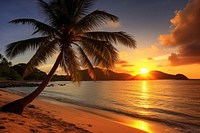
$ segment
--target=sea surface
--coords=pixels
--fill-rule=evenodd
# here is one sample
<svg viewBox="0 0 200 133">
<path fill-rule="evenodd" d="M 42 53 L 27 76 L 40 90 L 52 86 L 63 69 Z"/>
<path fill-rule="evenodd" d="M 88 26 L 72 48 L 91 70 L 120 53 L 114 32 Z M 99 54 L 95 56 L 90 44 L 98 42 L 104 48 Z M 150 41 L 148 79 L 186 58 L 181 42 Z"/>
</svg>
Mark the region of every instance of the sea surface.
<svg viewBox="0 0 200 133">
<path fill-rule="evenodd" d="M 186 133 L 200 133 L 200 80 L 145 80 L 138 81 L 84 81 L 79 84 L 81 85 L 75 84 L 69 81 L 50 82 L 49 87 L 46 88 L 40 96 L 45 97 L 51 98 L 58 101 L 66 103 L 71 103 L 90 107 L 108 111 L 131 117 L 144 119 L 160 123 L 177 129 L 182 131 Z M 9 89 L 25 93 L 29 93 L 35 89 L 35 87 L 16 87 L 14 88 L 9 88 Z"/>
</svg>

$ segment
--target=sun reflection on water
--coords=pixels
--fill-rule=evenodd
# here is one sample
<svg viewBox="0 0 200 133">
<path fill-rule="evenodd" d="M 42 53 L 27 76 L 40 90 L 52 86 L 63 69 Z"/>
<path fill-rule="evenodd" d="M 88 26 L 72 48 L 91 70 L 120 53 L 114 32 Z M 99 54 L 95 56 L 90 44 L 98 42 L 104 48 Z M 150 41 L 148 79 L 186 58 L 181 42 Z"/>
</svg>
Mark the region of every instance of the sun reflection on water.
<svg viewBox="0 0 200 133">
<path fill-rule="evenodd" d="M 145 81 L 142 81 L 142 92 L 144 93 L 148 91 L 147 81 L 143 80 Z"/>
<path fill-rule="evenodd" d="M 141 120 L 135 120 L 131 122 L 130 125 L 132 127 L 142 130 L 147 132 L 151 132 L 150 127 L 149 129 L 149 124 L 148 123 Z"/>
<path fill-rule="evenodd" d="M 150 107 L 149 104 L 149 97 L 150 97 L 148 93 L 148 81 L 144 81 L 146 80 L 142 81 L 141 86 L 141 92 L 139 96 L 140 102 L 139 101 L 139 106 L 145 108 L 149 108 Z M 150 113 L 145 110 L 139 110 L 138 112 L 143 115 L 147 115 Z"/>
</svg>

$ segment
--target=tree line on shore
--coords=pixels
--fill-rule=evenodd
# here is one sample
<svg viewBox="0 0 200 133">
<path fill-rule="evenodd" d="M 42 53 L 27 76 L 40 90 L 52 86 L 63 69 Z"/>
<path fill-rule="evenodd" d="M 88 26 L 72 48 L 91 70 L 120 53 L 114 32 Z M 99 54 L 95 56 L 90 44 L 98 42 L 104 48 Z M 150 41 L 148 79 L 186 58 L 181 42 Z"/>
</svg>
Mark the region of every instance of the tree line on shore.
<svg viewBox="0 0 200 133">
<path fill-rule="evenodd" d="M 0 81 L 11 80 L 18 80 L 39 81 L 44 80 L 44 79 L 47 75 L 46 73 L 36 68 L 35 69 L 29 76 L 24 77 L 23 74 L 26 67 L 26 65 L 25 63 L 21 63 L 14 65 L 13 66 L 11 61 L 10 63 L 1 53 L 0 56 Z M 106 74 L 102 69 L 98 68 L 94 68 L 94 71 L 96 76 L 96 80 L 129 80 L 133 77 L 129 74 L 121 73 L 116 73 L 112 71 L 108 70 Z M 71 79 L 71 77 L 67 75 L 59 75 L 55 74 L 52 79 L 52 81 L 70 81 Z M 89 70 L 81 70 L 80 72 L 81 80 L 83 80 L 88 81 L 93 80 L 89 75 L 87 71 Z"/>
<path fill-rule="evenodd" d="M 12 66 L 12 63 L 10 62 L 0 54 L 0 81 L 3 80 L 22 80 L 35 81 L 39 81 L 44 80 L 44 79 L 47 75 L 46 73 L 36 68 L 34 70 L 29 76 L 24 77 L 23 74 L 26 67 L 26 64 L 24 63 L 20 63 Z M 141 74 L 137 74 L 136 76 L 133 76 L 129 74 L 123 73 L 117 73 L 107 69 L 106 74 L 102 69 L 98 68 L 94 68 L 93 70 L 95 74 L 95 80 L 133 80 L 156 79 L 175 79 L 184 80 L 188 79 L 185 75 L 181 74 L 178 74 L 174 75 L 165 73 L 158 71 L 153 71 L 149 72 L 149 74 L 145 76 Z M 72 78 L 68 75 L 59 75 L 55 74 L 52 79 L 52 81 L 70 81 L 71 79 Z M 80 79 L 85 81 L 89 81 L 93 80 L 88 73 L 87 70 L 81 70 L 79 71 L 80 75 Z"/>
<path fill-rule="evenodd" d="M 42 81 L 47 75 L 46 73 L 36 68 L 34 70 L 31 74 L 25 77 L 23 76 L 26 66 L 26 64 L 25 63 L 21 63 L 14 65 L 13 66 L 11 61 L 10 63 L 1 53 L 0 56 L 0 81 L 10 80 L 23 81 L 23 80 L 30 81 Z M 132 78 L 133 77 L 129 74 L 121 73 L 116 73 L 109 70 L 110 71 L 107 71 L 108 74 L 104 73 L 102 69 L 98 68 L 94 68 L 94 72 L 96 76 L 96 80 L 128 80 Z M 72 78 L 68 75 L 59 75 L 55 74 L 52 79 L 52 81 L 70 81 L 71 79 Z M 83 80 L 88 81 L 93 80 L 88 73 L 87 70 L 80 70 L 80 76 L 81 80 Z"/>
<path fill-rule="evenodd" d="M 23 75 L 26 65 L 25 63 L 21 63 L 14 65 L 13 66 L 11 61 L 10 63 L 1 53 L 0 55 L 0 80 L 43 80 L 46 75 L 46 73 L 39 70 L 40 69 L 35 69 L 29 76 L 25 77 L 23 77 Z"/>
</svg>

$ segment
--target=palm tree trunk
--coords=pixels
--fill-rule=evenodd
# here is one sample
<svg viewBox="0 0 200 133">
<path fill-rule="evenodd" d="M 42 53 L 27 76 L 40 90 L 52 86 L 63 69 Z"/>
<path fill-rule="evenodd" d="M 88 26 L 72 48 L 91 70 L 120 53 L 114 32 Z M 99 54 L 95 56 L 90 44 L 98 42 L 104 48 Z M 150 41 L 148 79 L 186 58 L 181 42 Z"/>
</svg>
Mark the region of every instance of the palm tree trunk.
<svg viewBox="0 0 200 133">
<path fill-rule="evenodd" d="M 1 111 L 7 112 L 11 112 L 17 114 L 22 114 L 23 111 L 25 106 L 32 102 L 44 89 L 47 85 L 48 83 L 52 78 L 54 74 L 62 59 L 62 56 L 63 52 L 61 52 L 57 58 L 55 63 L 51 70 L 48 74 L 46 78 L 44 80 L 38 87 L 36 90 L 35 90 L 30 94 L 25 97 L 12 102 L 5 105 L 1 107 Z"/>
</svg>

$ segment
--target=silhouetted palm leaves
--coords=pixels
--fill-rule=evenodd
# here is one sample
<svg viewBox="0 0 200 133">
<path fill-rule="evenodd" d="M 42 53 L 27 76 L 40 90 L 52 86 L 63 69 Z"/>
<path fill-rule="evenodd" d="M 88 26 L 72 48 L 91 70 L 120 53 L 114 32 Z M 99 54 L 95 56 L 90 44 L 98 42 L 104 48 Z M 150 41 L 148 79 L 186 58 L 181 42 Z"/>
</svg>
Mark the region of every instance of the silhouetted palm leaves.
<svg viewBox="0 0 200 133">
<path fill-rule="evenodd" d="M 124 32 L 117 32 L 97 31 L 101 26 L 110 22 L 118 22 L 118 18 L 115 16 L 104 11 L 97 10 L 89 13 L 93 0 L 52 0 L 48 3 L 42 0 L 37 0 L 41 8 L 45 18 L 45 23 L 32 19 L 27 18 L 17 19 L 10 21 L 10 23 L 19 24 L 25 24 L 32 25 L 34 30 L 32 34 L 42 35 L 38 37 L 19 41 L 11 43 L 7 45 L 6 54 L 10 59 L 14 58 L 18 55 L 23 53 L 28 50 L 36 50 L 36 52 L 31 59 L 27 64 L 25 71 L 25 76 L 31 73 L 34 69 L 36 67 L 45 63 L 46 63 L 47 59 L 51 57 L 56 53 L 58 53 L 58 56 L 52 68 L 47 76 L 37 89 L 27 96 L 23 98 L 10 103 L 3 106 L 0 110 L 21 114 L 25 106 L 36 98 L 43 90 L 51 79 L 56 70 L 59 65 L 68 75 L 71 75 L 71 81 L 80 81 L 78 70 L 82 68 L 88 68 L 89 75 L 93 78 L 95 78 L 93 71 L 93 65 L 100 66 L 107 69 L 113 67 L 115 63 L 118 59 L 118 52 L 114 45 L 115 44 L 121 44 L 130 48 L 136 48 L 135 41 L 131 36 Z"/>
<path fill-rule="evenodd" d="M 60 63 L 60 65 L 67 74 L 71 75 L 73 81 L 79 80 L 77 72 L 81 67 L 85 67 L 89 69 L 90 73 L 92 73 L 92 64 L 100 66 L 104 68 L 109 68 L 113 67 L 118 58 L 118 54 L 117 50 L 112 44 L 121 44 L 131 48 L 135 48 L 135 40 L 131 36 L 124 32 L 118 32 L 92 31 L 97 29 L 101 26 L 111 21 L 115 22 L 119 21 L 117 17 L 104 11 L 97 10 L 87 14 L 91 5 L 93 1 L 91 0 L 52 0 L 48 3 L 42 0 L 39 0 L 39 4 L 42 8 L 43 12 L 46 16 L 46 23 L 41 22 L 34 19 L 28 19 L 26 18 L 13 20 L 9 23 L 22 24 L 28 24 L 33 26 L 34 30 L 33 34 L 40 33 L 41 37 L 34 38 L 20 41 L 9 44 L 6 51 L 7 57 L 12 58 L 16 57 L 19 54 L 23 53 L 29 49 L 37 51 L 30 61 L 28 62 L 27 67 L 25 71 L 25 75 L 29 74 L 34 68 L 42 64 L 55 53 L 63 51 L 62 60 Z M 93 78 L 93 74 L 90 74 Z"/>
</svg>

